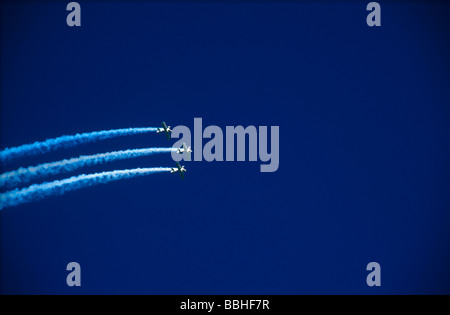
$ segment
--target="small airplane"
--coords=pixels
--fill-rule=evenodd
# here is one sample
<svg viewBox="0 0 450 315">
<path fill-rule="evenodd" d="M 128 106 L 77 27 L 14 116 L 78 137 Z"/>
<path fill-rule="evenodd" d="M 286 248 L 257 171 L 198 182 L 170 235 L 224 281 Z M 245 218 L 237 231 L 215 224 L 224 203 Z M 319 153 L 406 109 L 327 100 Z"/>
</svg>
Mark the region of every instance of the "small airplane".
<svg viewBox="0 0 450 315">
<path fill-rule="evenodd" d="M 165 132 L 166 134 L 167 139 L 170 140 L 170 134 L 172 131 L 170 128 L 170 126 L 167 126 L 165 122 L 163 120 L 162 124 L 162 128 L 158 128 L 157 131 L 157 133 L 160 133 Z"/>
<path fill-rule="evenodd" d="M 187 153 L 191 153 L 193 152 L 190 146 L 189 147 L 184 143 L 183 143 L 182 147 L 177 150 L 177 153 L 181 154 L 185 152 Z"/>
<path fill-rule="evenodd" d="M 171 173 L 181 172 L 180 173 L 181 179 L 184 179 L 184 175 L 183 172 L 187 172 L 186 171 L 185 167 L 180 165 L 181 164 L 177 162 L 177 166 L 176 168 L 174 167 L 172 168 Z"/>
</svg>

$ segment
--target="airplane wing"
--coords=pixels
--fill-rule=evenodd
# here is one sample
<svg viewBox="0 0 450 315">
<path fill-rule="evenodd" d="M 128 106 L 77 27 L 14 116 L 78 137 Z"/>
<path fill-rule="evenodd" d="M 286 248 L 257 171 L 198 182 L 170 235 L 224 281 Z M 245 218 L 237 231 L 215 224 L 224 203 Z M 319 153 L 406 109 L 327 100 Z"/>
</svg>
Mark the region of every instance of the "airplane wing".
<svg viewBox="0 0 450 315">
<path fill-rule="evenodd" d="M 183 143 L 183 151 L 185 154 L 186 159 L 184 160 L 189 161 L 191 161 L 191 152 L 192 152 L 191 148 L 186 145 L 186 143 Z"/>
<path fill-rule="evenodd" d="M 185 179 L 184 178 L 183 170 L 179 162 L 175 163 L 177 164 L 177 167 L 180 174 L 181 179 Z"/>
<path fill-rule="evenodd" d="M 167 139 L 170 140 L 170 136 L 167 124 L 163 121 L 162 124 L 163 129 L 166 134 Z"/>
</svg>

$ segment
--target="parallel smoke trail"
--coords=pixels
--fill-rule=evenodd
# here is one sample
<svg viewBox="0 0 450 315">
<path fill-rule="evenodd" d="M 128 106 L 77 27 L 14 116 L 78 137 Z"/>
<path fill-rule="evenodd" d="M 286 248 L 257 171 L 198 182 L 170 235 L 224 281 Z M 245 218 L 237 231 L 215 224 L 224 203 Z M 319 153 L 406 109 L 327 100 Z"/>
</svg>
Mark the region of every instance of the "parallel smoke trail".
<svg viewBox="0 0 450 315">
<path fill-rule="evenodd" d="M 22 204 L 41 200 L 47 197 L 62 195 L 68 192 L 84 188 L 119 180 L 142 176 L 163 172 L 170 172 L 172 168 L 166 167 L 158 167 L 156 168 L 142 168 L 127 170 L 120 170 L 72 177 L 67 179 L 50 182 L 46 182 L 41 184 L 36 184 L 24 189 L 18 189 L 4 193 L 0 195 L 0 210 L 9 207 L 17 206 Z"/>
<path fill-rule="evenodd" d="M 5 173 L 0 176 L 0 187 L 12 188 L 22 184 L 28 183 L 39 177 L 59 174 L 73 171 L 84 167 L 91 166 L 114 161 L 141 157 L 157 153 L 170 153 L 178 149 L 173 148 L 147 148 L 143 149 L 139 149 L 119 151 L 88 156 L 82 156 L 75 158 L 49 163 L 39 165 L 26 168 L 20 168 L 17 170 Z"/>
<path fill-rule="evenodd" d="M 129 128 L 125 129 L 119 129 L 79 134 L 60 137 L 46 140 L 42 142 L 37 142 L 16 147 L 8 148 L 0 151 L 0 163 L 4 163 L 13 159 L 32 155 L 43 154 L 57 149 L 73 147 L 82 144 L 90 143 L 95 141 L 108 139 L 116 137 L 147 133 L 152 132 L 156 132 L 158 128 Z"/>
</svg>

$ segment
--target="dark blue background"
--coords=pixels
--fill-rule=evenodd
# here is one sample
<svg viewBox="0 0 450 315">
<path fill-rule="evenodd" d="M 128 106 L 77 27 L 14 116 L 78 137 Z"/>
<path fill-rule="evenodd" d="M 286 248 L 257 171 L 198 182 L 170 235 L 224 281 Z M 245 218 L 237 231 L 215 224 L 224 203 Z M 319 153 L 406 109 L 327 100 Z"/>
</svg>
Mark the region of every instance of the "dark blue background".
<svg viewBox="0 0 450 315">
<path fill-rule="evenodd" d="M 366 2 L 177 2 L 80 2 L 82 13 L 80 29 L 66 26 L 67 2 L 1 3 L 1 147 L 15 146 L 66 134 L 126 127 L 158 126 L 161 121 L 193 128 L 193 117 L 202 117 L 204 125 L 280 126 L 280 169 L 274 173 L 259 173 L 259 162 L 189 162 L 185 181 L 171 174 L 160 174 L 91 188 L 1 211 L 1 293 L 77 293 L 208 294 L 369 294 L 450 293 L 449 106 L 450 6 L 444 2 L 382 2 L 382 28 L 371 28 L 366 25 Z M 75 156 L 123 149 L 172 145 L 162 136 L 152 134 L 112 140 L 57 152 L 6 166 L 2 170 Z M 168 154 L 84 169 L 85 173 L 128 168 L 174 165 Z M 82 264 L 82 287 L 70 289 L 66 284 L 66 265 L 73 260 Z M 375 260 L 382 267 L 382 288 L 368 288 L 366 265 Z"/>
</svg>

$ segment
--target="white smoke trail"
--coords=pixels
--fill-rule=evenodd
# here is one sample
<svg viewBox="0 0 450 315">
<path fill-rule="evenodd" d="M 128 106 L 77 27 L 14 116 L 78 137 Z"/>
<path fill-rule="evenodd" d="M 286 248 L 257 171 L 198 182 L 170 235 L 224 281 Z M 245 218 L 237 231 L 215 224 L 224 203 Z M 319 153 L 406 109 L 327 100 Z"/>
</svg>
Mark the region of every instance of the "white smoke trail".
<svg viewBox="0 0 450 315">
<path fill-rule="evenodd" d="M 176 148 L 146 148 L 140 149 L 119 151 L 86 156 L 82 156 L 75 158 L 67 159 L 60 161 L 33 166 L 12 171 L 0 175 L 0 187 L 8 188 L 9 189 L 17 186 L 21 184 L 25 184 L 30 182 L 37 178 L 46 176 L 69 172 L 85 167 L 121 160 L 141 157 L 157 153 L 170 153 L 177 150 Z"/>
<path fill-rule="evenodd" d="M 156 168 L 142 168 L 127 170 L 119 170 L 100 173 L 76 176 L 70 178 L 51 182 L 47 182 L 40 184 L 36 184 L 24 189 L 18 189 L 4 193 L 0 195 L 0 210 L 9 207 L 17 206 L 22 204 L 41 200 L 47 197 L 62 195 L 68 192 L 84 188 L 119 180 L 148 175 L 161 172 L 171 172 L 171 167 L 158 167 Z"/>
<path fill-rule="evenodd" d="M 159 128 L 128 128 L 126 129 L 120 129 L 101 131 L 79 134 L 60 137 L 46 140 L 42 142 L 36 142 L 32 144 L 21 145 L 21 146 L 9 148 L 0 151 L 0 163 L 4 163 L 17 158 L 33 155 L 44 154 L 56 149 L 73 147 L 82 144 L 90 143 L 95 141 L 108 139 L 116 137 L 154 132 L 156 132 Z"/>
</svg>

